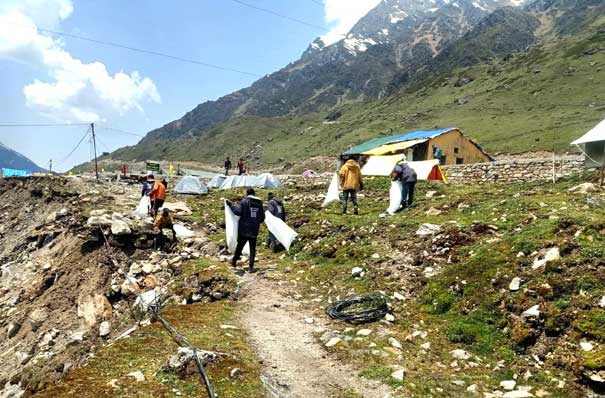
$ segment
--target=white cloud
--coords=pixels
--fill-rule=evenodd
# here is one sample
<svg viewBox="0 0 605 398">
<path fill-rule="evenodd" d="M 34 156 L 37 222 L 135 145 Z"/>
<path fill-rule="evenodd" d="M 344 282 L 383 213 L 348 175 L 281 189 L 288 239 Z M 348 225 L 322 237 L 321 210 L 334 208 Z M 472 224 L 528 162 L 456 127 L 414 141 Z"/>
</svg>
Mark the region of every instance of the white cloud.
<svg viewBox="0 0 605 398">
<path fill-rule="evenodd" d="M 0 58 L 31 65 L 45 71 L 51 79 L 50 83 L 37 80 L 25 86 L 23 90 L 27 106 L 54 119 L 71 122 L 92 122 L 106 119 L 114 115 L 122 115 L 131 110 L 143 111 L 142 104 L 146 101 L 160 102 L 161 100 L 154 82 L 135 71 L 128 73 L 121 71 L 111 75 L 104 64 L 100 62 L 85 63 L 74 57 L 64 49 L 64 43 L 60 40 L 40 34 L 36 28 L 39 24 L 44 27 L 55 27 L 72 14 L 74 8 L 70 0 L 2 0 L 0 7 Z"/>
<path fill-rule="evenodd" d="M 343 39 L 353 26 L 372 9 L 378 5 L 381 0 L 325 0 L 325 17 L 326 21 L 331 28 L 330 32 L 320 38 L 327 46 Z"/>
</svg>

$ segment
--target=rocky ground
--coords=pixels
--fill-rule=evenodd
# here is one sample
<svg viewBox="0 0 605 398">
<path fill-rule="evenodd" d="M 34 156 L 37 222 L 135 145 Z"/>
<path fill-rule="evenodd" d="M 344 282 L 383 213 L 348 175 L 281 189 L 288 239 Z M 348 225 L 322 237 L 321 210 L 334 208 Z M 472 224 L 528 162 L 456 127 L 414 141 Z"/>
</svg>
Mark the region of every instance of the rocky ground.
<svg viewBox="0 0 605 398">
<path fill-rule="evenodd" d="M 156 320 L 132 310 L 141 292 L 153 292 L 165 301 L 163 315 L 196 347 L 217 354 L 207 357 L 209 377 L 219 396 L 252 397 L 598 397 L 605 384 L 605 298 L 605 276 L 602 272 L 605 193 L 593 185 L 579 185 L 595 177 L 587 175 L 551 184 L 542 183 L 480 186 L 454 186 L 420 183 L 416 207 L 392 217 L 383 215 L 387 206 L 388 180 L 368 179 L 360 216 L 342 216 L 336 204 L 321 210 L 323 184 L 295 180 L 277 194 L 285 198 L 289 223 L 300 235 L 289 254 L 274 254 L 262 247 L 258 258 L 259 274 L 242 276 L 228 267 L 224 238 L 223 198 L 238 200 L 241 191 L 214 192 L 204 197 L 169 197 L 169 207 L 180 210 L 176 218 L 196 234 L 161 252 L 154 248 L 149 221 L 136 219 L 132 213 L 138 200 L 138 187 L 76 178 L 7 179 L 1 181 L 0 275 L 0 356 L 0 381 L 5 387 L 0 396 L 144 397 L 203 396 L 205 389 L 184 362 L 174 366 L 177 345 Z M 390 313 L 380 322 L 353 326 L 328 319 L 323 310 L 335 300 L 371 293 L 386 296 Z"/>
</svg>

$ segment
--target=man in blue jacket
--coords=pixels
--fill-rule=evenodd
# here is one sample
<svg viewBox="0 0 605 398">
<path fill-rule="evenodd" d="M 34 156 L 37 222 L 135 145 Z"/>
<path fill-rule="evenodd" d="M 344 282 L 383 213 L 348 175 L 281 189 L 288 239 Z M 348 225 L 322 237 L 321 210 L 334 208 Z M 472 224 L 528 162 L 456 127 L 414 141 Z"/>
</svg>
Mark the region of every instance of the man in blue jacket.
<svg viewBox="0 0 605 398">
<path fill-rule="evenodd" d="M 236 207 L 232 202 L 227 201 L 228 206 L 230 207 L 234 214 L 240 217 L 238 223 L 238 236 L 236 249 L 232 261 L 232 266 L 236 268 L 237 262 L 241 256 L 246 243 L 249 243 L 250 250 L 249 267 L 249 272 L 255 272 L 254 267 L 256 252 L 257 240 L 259 232 L 260 226 L 265 220 L 264 209 L 262 200 L 255 196 L 255 190 L 249 187 L 246 192 L 246 197 L 242 199 Z"/>
</svg>

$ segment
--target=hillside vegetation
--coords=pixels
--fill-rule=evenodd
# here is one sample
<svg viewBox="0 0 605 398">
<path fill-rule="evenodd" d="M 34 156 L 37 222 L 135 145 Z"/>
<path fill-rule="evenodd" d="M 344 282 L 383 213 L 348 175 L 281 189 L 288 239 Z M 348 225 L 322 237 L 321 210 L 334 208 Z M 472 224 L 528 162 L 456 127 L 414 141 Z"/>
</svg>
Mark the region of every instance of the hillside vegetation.
<svg viewBox="0 0 605 398">
<path fill-rule="evenodd" d="M 509 55 L 468 67 L 450 67 L 449 72 L 430 75 L 414 86 L 386 99 L 344 103 L 331 111 L 271 118 L 248 116 L 235 118 L 212 129 L 205 138 L 173 139 L 169 141 L 149 139 L 134 147 L 125 148 L 113 154 L 115 158 L 138 159 L 157 156 L 167 159 L 198 159 L 206 161 L 217 161 L 225 155 L 244 156 L 263 164 L 275 164 L 318 155 L 333 155 L 363 141 L 382 134 L 392 134 L 409 130 L 456 126 L 484 146 L 489 153 L 510 152 L 516 153 L 537 150 L 568 151 L 570 141 L 594 126 L 605 114 L 605 94 L 601 83 L 605 78 L 605 30 L 594 27 L 585 34 L 555 40 L 546 45 L 536 46 L 527 52 Z M 464 51 L 459 49 L 456 53 L 457 58 L 463 56 Z"/>
</svg>

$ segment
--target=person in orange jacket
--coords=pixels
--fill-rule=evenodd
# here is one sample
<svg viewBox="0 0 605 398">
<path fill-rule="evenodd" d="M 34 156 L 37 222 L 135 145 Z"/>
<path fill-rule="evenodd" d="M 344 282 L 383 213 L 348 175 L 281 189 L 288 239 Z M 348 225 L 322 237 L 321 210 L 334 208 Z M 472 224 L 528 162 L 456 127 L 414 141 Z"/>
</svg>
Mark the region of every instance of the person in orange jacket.
<svg viewBox="0 0 605 398">
<path fill-rule="evenodd" d="M 354 209 L 354 213 L 356 216 L 359 212 L 357 198 L 357 192 L 363 189 L 363 184 L 361 170 L 359 163 L 354 159 L 352 158 L 347 160 L 338 173 L 340 180 L 340 184 L 343 190 L 342 213 L 346 215 L 349 199 L 353 202 Z"/>
<path fill-rule="evenodd" d="M 163 183 L 159 181 L 155 181 L 152 189 L 149 194 L 153 216 L 154 218 L 158 215 L 158 210 L 163 206 L 166 198 L 166 188 Z"/>
</svg>

